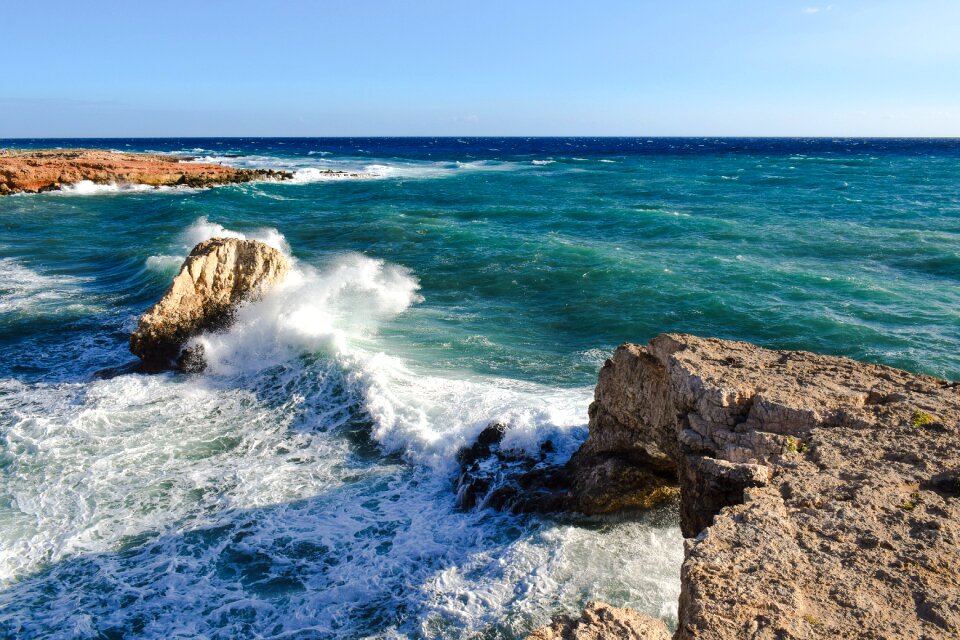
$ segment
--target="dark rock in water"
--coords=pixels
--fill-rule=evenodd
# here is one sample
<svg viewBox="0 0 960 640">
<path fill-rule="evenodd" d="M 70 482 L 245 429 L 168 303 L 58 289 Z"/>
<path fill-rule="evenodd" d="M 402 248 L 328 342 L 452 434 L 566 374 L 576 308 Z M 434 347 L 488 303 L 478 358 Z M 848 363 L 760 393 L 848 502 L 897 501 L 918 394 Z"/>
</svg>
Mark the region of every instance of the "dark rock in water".
<svg viewBox="0 0 960 640">
<path fill-rule="evenodd" d="M 184 347 L 176 361 L 177 367 L 180 371 L 187 373 L 201 373 L 206 370 L 207 364 L 204 356 L 205 350 L 202 344 L 197 344 Z"/>
<path fill-rule="evenodd" d="M 484 429 L 473 444 L 460 450 L 457 457 L 460 467 L 460 473 L 455 483 L 458 506 L 462 508 L 488 507 L 520 513 L 537 512 L 542 513 L 562 511 L 566 508 L 568 477 L 565 466 L 549 464 L 547 457 L 554 449 L 549 441 L 544 442 L 539 452 L 532 456 L 524 452 L 501 448 L 501 442 L 508 427 L 494 423 Z"/>
<path fill-rule="evenodd" d="M 138 360 L 134 360 L 126 364 L 114 367 L 109 367 L 95 371 L 92 375 L 93 379 L 104 380 L 108 380 L 123 375 L 140 372 L 142 363 Z"/>
<path fill-rule="evenodd" d="M 532 512 L 543 513 L 570 511 L 591 515 L 607 514 L 630 509 L 648 509 L 679 496 L 675 470 L 671 467 L 650 466 L 638 459 L 622 459 L 610 456 L 600 458 L 587 454 L 579 454 L 563 465 L 551 464 L 547 458 L 553 451 L 553 444 L 547 439 L 535 455 L 500 447 L 508 427 L 501 424 L 491 424 L 481 432 L 473 444 L 460 450 L 457 458 L 460 465 L 460 473 L 455 483 L 458 504 L 461 508 L 488 507 L 520 513 Z"/>
<path fill-rule="evenodd" d="M 164 296 L 140 318 L 137 328 L 130 336 L 130 350 L 142 359 L 144 371 L 158 371 L 175 367 L 188 371 L 201 371 L 204 367 L 202 350 L 192 347 L 186 354 L 180 351 L 191 338 L 203 332 L 223 329 L 231 324 L 238 305 L 257 298 L 284 278 L 290 268 L 285 257 L 277 250 L 259 241 L 230 238 L 214 238 L 200 243 L 190 253 Z"/>
</svg>

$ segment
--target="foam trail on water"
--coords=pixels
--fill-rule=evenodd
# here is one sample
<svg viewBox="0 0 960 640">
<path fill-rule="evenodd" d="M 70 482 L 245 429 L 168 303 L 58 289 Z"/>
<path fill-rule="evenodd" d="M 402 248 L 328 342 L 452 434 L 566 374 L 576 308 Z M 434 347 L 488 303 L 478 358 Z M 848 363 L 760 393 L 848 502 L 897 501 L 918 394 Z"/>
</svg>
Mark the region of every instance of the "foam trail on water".
<svg viewBox="0 0 960 640">
<path fill-rule="evenodd" d="M 0 314 L 11 314 L 21 312 L 41 311 L 46 313 L 57 314 L 67 311 L 85 308 L 78 298 L 84 279 L 72 276 L 45 274 L 29 268 L 14 258 L 0 258 L 0 273 L 4 274 L 0 282 Z"/>
<path fill-rule="evenodd" d="M 154 186 L 143 184 L 119 184 L 115 183 L 101 184 L 88 180 L 83 180 L 76 183 L 63 186 L 57 190 L 46 192 L 46 195 L 85 196 L 107 195 L 152 192 L 150 193 L 183 193 L 200 190 L 197 188 L 178 185 L 170 185 Z"/>
</svg>

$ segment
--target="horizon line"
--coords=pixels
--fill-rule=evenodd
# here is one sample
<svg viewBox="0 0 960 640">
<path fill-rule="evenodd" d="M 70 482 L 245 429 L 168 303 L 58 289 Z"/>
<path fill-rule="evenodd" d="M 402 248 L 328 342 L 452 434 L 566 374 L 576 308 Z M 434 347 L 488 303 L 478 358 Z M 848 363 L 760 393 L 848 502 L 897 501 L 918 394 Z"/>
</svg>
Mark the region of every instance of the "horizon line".
<svg viewBox="0 0 960 640">
<path fill-rule="evenodd" d="M 190 138 L 195 139 L 353 139 L 358 138 L 379 139 L 420 139 L 425 138 L 448 139 L 474 139 L 497 138 L 535 139 L 603 138 L 608 139 L 749 139 L 847 139 L 890 140 L 894 139 L 915 140 L 960 140 L 960 135 L 926 136 L 904 135 L 717 135 L 593 135 L 585 134 L 563 135 L 524 135 L 520 134 L 500 135 L 446 135 L 284 135 L 280 136 L 260 135 L 184 135 L 86 136 L 34 136 L 0 137 L 3 141 L 38 140 L 122 140 Z"/>
</svg>

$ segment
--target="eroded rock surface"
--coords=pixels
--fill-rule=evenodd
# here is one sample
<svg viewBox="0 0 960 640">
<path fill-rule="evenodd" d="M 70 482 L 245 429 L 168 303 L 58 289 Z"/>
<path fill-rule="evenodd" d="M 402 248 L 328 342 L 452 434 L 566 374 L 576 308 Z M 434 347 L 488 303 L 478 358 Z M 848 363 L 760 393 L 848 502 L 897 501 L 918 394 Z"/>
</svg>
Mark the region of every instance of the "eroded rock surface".
<svg viewBox="0 0 960 640">
<path fill-rule="evenodd" d="M 960 391 L 957 384 L 881 366 L 803 352 L 769 350 L 745 343 L 667 334 L 656 337 L 648 347 L 624 344 L 603 367 L 590 413 L 590 436 L 574 459 L 583 471 L 609 460 L 643 470 L 675 469 L 681 488 L 681 525 L 687 540 L 676 638 L 960 638 Z"/>
<path fill-rule="evenodd" d="M 617 608 L 601 602 L 594 601 L 587 604 L 579 619 L 564 616 L 554 620 L 551 624 L 537 629 L 529 636 L 527 640 L 669 640 L 670 634 L 663 622 L 627 608 Z"/>
<path fill-rule="evenodd" d="M 262 179 L 289 179 L 294 176 L 289 172 L 264 169 L 240 169 L 219 164 L 187 162 L 188 158 L 158 154 L 124 153 L 95 149 L 47 149 L 35 150 L 7 151 L 5 155 L 0 155 L 0 196 L 23 192 L 32 193 L 54 190 L 86 180 L 99 184 L 206 187 L 224 184 L 239 183 Z"/>
<path fill-rule="evenodd" d="M 147 370 L 162 370 L 176 365 L 183 369 L 194 370 L 203 369 L 202 354 L 195 350 L 181 351 L 188 340 L 201 332 L 222 329 L 229 325 L 238 304 L 256 298 L 281 281 L 290 269 L 286 258 L 277 250 L 259 241 L 230 238 L 214 238 L 200 243 L 189 254 L 165 295 L 143 315 L 130 339 L 130 350 L 141 358 Z"/>
</svg>

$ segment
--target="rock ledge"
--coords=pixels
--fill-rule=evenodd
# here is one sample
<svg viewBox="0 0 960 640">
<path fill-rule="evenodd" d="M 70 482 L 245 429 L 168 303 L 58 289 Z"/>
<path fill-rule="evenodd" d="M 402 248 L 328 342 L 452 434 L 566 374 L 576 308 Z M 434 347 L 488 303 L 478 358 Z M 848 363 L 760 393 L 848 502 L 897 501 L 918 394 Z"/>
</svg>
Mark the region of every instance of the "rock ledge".
<svg viewBox="0 0 960 640">
<path fill-rule="evenodd" d="M 590 414 L 590 436 L 571 462 L 583 472 L 607 459 L 639 467 L 674 468 L 681 488 L 681 527 L 686 538 L 677 638 L 960 638 L 960 388 L 954 383 L 878 365 L 796 351 L 772 351 L 746 343 L 664 333 L 646 347 L 623 344 L 602 368 Z"/>
</svg>

